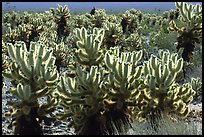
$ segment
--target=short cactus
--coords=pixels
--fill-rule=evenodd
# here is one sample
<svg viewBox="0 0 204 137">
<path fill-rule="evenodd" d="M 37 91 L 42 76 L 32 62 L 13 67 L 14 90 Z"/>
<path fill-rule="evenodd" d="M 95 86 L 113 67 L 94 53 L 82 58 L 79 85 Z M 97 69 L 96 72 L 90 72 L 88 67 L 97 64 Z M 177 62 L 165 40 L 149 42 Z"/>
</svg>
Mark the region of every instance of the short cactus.
<svg viewBox="0 0 204 137">
<path fill-rule="evenodd" d="M 201 79 L 197 77 L 198 78 L 191 78 L 190 85 L 192 85 L 192 89 L 196 92 L 194 96 L 194 100 L 199 99 L 200 96 L 202 99 L 201 93 L 202 95 L 202 83 Z"/>
<path fill-rule="evenodd" d="M 99 28 L 103 28 L 103 26 L 107 18 L 107 15 L 105 10 L 103 9 L 96 9 L 95 12 L 95 14 L 91 16 L 91 21 L 93 25 L 93 27 Z"/>
<path fill-rule="evenodd" d="M 192 102 L 193 96 L 195 92 L 189 84 L 179 85 L 175 80 L 176 77 L 179 72 L 182 71 L 183 64 L 183 60 L 182 58 L 178 58 L 178 54 L 176 53 L 171 54 L 167 51 L 159 50 L 160 55 L 160 59 L 152 54 L 150 59 L 144 63 L 143 74 L 143 76 L 145 76 L 144 84 L 144 88 L 141 93 L 141 98 L 145 99 L 141 102 L 145 102 L 146 105 L 141 107 L 141 110 L 138 115 L 138 119 L 142 121 L 149 117 L 153 122 L 158 118 L 160 118 L 160 114 L 163 113 L 176 113 L 180 115 L 185 117 L 189 114 L 189 109 L 186 105 Z"/>
</svg>

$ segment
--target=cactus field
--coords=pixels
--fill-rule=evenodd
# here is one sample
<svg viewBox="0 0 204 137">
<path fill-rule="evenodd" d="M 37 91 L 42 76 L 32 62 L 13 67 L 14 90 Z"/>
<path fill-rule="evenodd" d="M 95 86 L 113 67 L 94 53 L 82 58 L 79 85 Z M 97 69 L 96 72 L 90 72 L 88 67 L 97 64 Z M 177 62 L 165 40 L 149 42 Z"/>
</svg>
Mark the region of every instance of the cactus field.
<svg viewBox="0 0 204 137">
<path fill-rule="evenodd" d="M 69 9 L 69 5 L 59 5 L 55 8 L 50 7 L 50 10 L 42 12 L 25 12 L 14 11 L 2 12 L 2 128 L 2 134 L 7 135 L 114 135 L 124 135 L 183 134 L 201 134 L 202 126 L 202 16 L 202 5 L 198 4 L 195 5 L 184 2 L 175 2 L 175 9 L 164 11 L 160 13 L 151 13 L 145 12 L 135 9 L 130 9 L 124 12 L 111 14 L 104 9 L 94 8 L 89 12 L 80 14 L 72 14 Z"/>
</svg>

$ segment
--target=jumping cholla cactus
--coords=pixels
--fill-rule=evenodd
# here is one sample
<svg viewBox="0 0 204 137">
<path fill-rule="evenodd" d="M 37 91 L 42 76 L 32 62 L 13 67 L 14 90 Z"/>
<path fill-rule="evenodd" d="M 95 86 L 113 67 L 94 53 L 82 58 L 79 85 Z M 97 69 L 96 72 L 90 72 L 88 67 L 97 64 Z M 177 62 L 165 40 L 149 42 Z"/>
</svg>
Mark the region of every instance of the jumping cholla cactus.
<svg viewBox="0 0 204 137">
<path fill-rule="evenodd" d="M 17 97 L 17 102 L 12 101 L 8 101 L 8 105 L 13 107 L 4 115 L 8 116 L 12 116 L 12 120 L 10 126 L 10 127 L 14 126 L 15 128 L 14 134 L 43 134 L 42 127 L 41 129 L 40 124 L 44 119 L 45 124 L 49 124 L 51 119 L 45 115 L 48 114 L 55 110 L 55 106 L 57 105 L 57 99 L 52 97 L 52 93 L 56 87 L 59 81 L 59 75 L 54 64 L 56 59 L 52 55 L 52 49 L 46 49 L 42 42 L 31 42 L 30 49 L 28 51 L 24 42 L 18 42 L 14 45 L 8 43 L 8 52 L 12 60 L 11 66 L 7 72 L 3 73 L 3 76 L 8 78 L 11 80 L 12 86 L 9 91 L 13 96 Z M 39 103 L 38 99 L 42 97 L 46 97 L 47 104 Z"/>
<path fill-rule="evenodd" d="M 107 19 L 107 15 L 104 9 L 96 9 L 95 12 L 95 14 L 91 16 L 91 21 L 93 25 L 94 23 L 94 26 L 92 27 L 102 28 L 104 24 Z"/>
<path fill-rule="evenodd" d="M 177 39 L 177 49 L 184 48 L 184 50 L 182 56 L 183 60 L 189 62 L 191 57 L 192 57 L 193 53 L 192 53 L 195 47 L 196 42 L 197 43 L 201 43 L 202 35 L 202 10 L 201 5 L 197 4 L 198 5 L 194 5 L 183 2 L 176 2 L 176 7 L 178 8 L 181 15 L 181 21 L 185 22 L 186 24 L 186 26 L 181 28 L 178 28 L 174 20 L 172 20 L 169 24 L 169 30 L 178 32 L 179 34 L 178 38 Z"/>
<path fill-rule="evenodd" d="M 195 93 L 190 84 L 186 83 L 187 84 L 180 85 L 177 83 L 175 81 L 177 74 L 182 70 L 183 64 L 183 60 L 182 58 L 178 58 L 178 54 L 176 53 L 171 54 L 167 51 L 160 50 L 159 52 L 160 56 L 160 59 L 154 55 L 151 55 L 151 56 L 149 60 L 144 62 L 143 75 L 145 77 L 144 84 L 145 85 L 140 97 L 138 98 L 143 99 L 140 103 L 143 103 L 142 107 L 137 109 L 142 111 L 140 111 L 137 115 L 139 119 L 139 121 L 145 121 L 147 117 L 148 118 L 155 124 L 156 119 L 160 118 L 161 114 L 161 113 L 170 114 L 175 113 L 180 115 L 181 116 L 186 117 L 190 111 L 187 105 L 193 100 L 193 96 Z"/>
<path fill-rule="evenodd" d="M 7 54 L 6 56 L 3 52 L 2 57 L 2 72 L 6 72 L 9 67 L 9 64 Z M 4 78 L 2 74 L 2 88 L 4 84 L 3 81 L 4 83 Z"/>
<path fill-rule="evenodd" d="M 130 24 L 131 20 L 131 15 L 129 14 L 123 14 L 122 17 L 121 23 L 123 34 L 127 33 L 128 31 L 128 25 Z"/>
<path fill-rule="evenodd" d="M 86 27 L 84 28 L 88 29 L 92 28 L 94 24 L 92 24 L 90 18 L 87 17 L 86 14 L 84 15 L 77 15 L 73 17 L 74 22 L 75 24 L 75 28 L 79 28 Z"/>
<path fill-rule="evenodd" d="M 15 29 L 10 28 L 12 27 L 8 27 L 8 32 L 4 35 L 2 35 L 2 39 L 5 41 L 3 42 L 15 44 L 15 41 L 18 40 L 18 31 Z"/>
<path fill-rule="evenodd" d="M 53 50 L 53 57 L 54 55 L 56 59 L 55 64 L 57 67 L 58 73 L 60 71 L 60 67 L 66 66 L 65 65 L 66 60 L 65 62 L 66 55 L 65 52 L 65 47 L 64 42 L 62 42 L 58 44 L 54 42 L 51 42 L 50 45 L 51 48 L 52 46 Z"/>
<path fill-rule="evenodd" d="M 89 67 L 93 65 L 98 65 L 102 62 L 103 58 L 103 52 L 100 47 L 101 47 L 104 36 L 104 30 L 102 29 L 95 28 L 88 33 L 86 29 L 84 27 L 80 28 L 82 29 L 76 28 L 75 33 L 78 39 L 76 43 L 77 48 L 74 54 L 75 54 L 75 58 L 78 63 Z"/>
<path fill-rule="evenodd" d="M 106 22 L 104 26 L 105 31 L 104 42 L 103 40 L 104 45 L 107 49 L 111 49 L 109 48 L 112 47 L 119 45 L 121 40 L 122 34 L 122 29 L 120 25 L 121 24 L 109 23 L 111 22 Z"/>
<path fill-rule="evenodd" d="M 194 96 L 194 100 L 199 99 L 199 97 L 203 97 L 199 95 L 203 94 L 202 93 L 202 83 L 200 78 L 198 77 L 196 78 L 191 78 L 190 85 L 192 85 L 192 89 L 196 92 Z"/>
<path fill-rule="evenodd" d="M 124 124 L 127 126 L 131 121 L 132 120 L 131 113 L 132 115 L 131 109 L 133 108 L 129 108 L 129 107 L 137 105 L 137 100 L 140 93 L 138 89 L 139 89 L 140 81 L 140 77 L 142 69 L 142 66 L 138 66 L 138 63 L 142 56 L 142 49 L 138 52 L 132 51 L 134 52 L 125 52 L 119 53 L 119 48 L 114 48 L 105 54 L 105 63 L 109 70 L 108 79 L 104 84 L 104 89 L 107 93 L 109 97 L 104 100 L 105 107 L 107 110 L 104 114 L 107 124 L 111 121 L 116 124 L 117 130 L 121 130 L 122 125 L 118 123 Z M 113 131 L 112 127 L 109 125 L 106 130 L 110 133 L 114 132 Z"/>
<path fill-rule="evenodd" d="M 69 125 L 70 127 L 74 127 L 76 134 L 83 135 L 92 134 L 99 135 L 103 133 L 102 127 L 104 126 L 101 121 L 101 117 L 103 110 L 104 112 L 103 104 L 103 100 L 106 95 L 101 89 L 103 76 L 103 70 L 101 70 L 96 66 L 91 66 L 90 72 L 85 71 L 80 68 L 78 65 L 77 70 L 77 77 L 73 78 L 69 78 L 64 72 L 64 76 L 60 77 L 62 79 L 61 80 L 58 87 L 58 94 L 61 99 L 62 100 L 58 103 L 64 108 L 64 113 L 58 113 L 57 116 L 60 120 L 69 118 L 73 119 Z"/>
<path fill-rule="evenodd" d="M 125 47 L 128 51 L 132 51 L 137 50 L 137 51 L 141 50 L 142 46 L 142 40 L 138 33 L 132 33 L 134 34 L 130 34 L 125 40 Z"/>
<path fill-rule="evenodd" d="M 56 10 L 55 11 L 52 7 L 50 10 L 50 12 L 54 15 L 55 21 L 57 24 L 57 33 L 60 38 L 64 36 L 68 35 L 67 32 L 66 28 L 67 24 L 67 19 L 70 18 L 71 15 L 67 6 L 66 4 L 63 8 L 62 6 L 58 4 L 58 6 Z"/>
<path fill-rule="evenodd" d="M 26 27 L 28 31 L 28 40 L 30 45 L 30 42 L 34 40 L 35 38 L 39 38 L 40 34 L 41 33 L 42 33 L 44 29 L 42 23 L 42 19 L 40 18 L 36 19 L 31 19 L 30 24 Z"/>
</svg>

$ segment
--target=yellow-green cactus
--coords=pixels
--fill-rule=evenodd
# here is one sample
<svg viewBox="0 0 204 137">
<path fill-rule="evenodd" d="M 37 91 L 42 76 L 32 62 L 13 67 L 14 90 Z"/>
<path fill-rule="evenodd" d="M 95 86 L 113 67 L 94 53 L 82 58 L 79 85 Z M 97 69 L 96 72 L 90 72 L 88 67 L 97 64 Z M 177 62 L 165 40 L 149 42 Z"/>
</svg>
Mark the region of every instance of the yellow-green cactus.
<svg viewBox="0 0 204 137">
<path fill-rule="evenodd" d="M 133 33 L 129 35 L 125 40 L 125 47 L 128 51 L 141 50 L 142 46 L 142 40 L 139 35 L 138 33 Z"/>
<path fill-rule="evenodd" d="M 10 26 L 8 29 L 8 31 L 4 36 L 3 34 L 2 38 L 4 41 L 5 42 L 15 44 L 15 43 L 18 39 L 18 33 L 16 29 L 12 29 Z"/>
<path fill-rule="evenodd" d="M 115 123 L 122 121 L 123 124 L 128 125 L 131 121 L 132 110 L 131 107 L 137 105 L 137 100 L 140 94 L 139 87 L 140 89 L 140 79 L 142 68 L 142 66 L 138 66 L 138 63 L 142 56 L 143 53 L 141 49 L 139 52 L 122 52 L 119 56 L 119 49 L 115 49 L 111 52 L 107 52 L 105 55 L 105 63 L 109 70 L 108 79 L 104 84 L 104 89 L 107 93 L 109 97 L 104 100 L 105 107 L 107 110 L 104 114 L 105 118 L 107 119 L 106 122 L 110 121 L 111 120 Z M 112 133 L 111 126 L 107 126 L 108 130 L 111 134 Z M 121 125 L 116 124 L 117 128 L 121 129 Z"/>
<path fill-rule="evenodd" d="M 79 28 L 86 27 L 84 28 L 89 29 L 93 27 L 95 25 L 91 23 L 91 19 L 86 16 L 86 14 L 84 15 L 77 15 L 73 17 L 75 28 Z"/>
<path fill-rule="evenodd" d="M 15 134 L 43 134 L 42 130 L 40 126 L 40 121 L 44 120 L 45 122 L 49 122 L 49 118 L 46 115 L 54 110 L 57 103 L 57 99 L 52 97 L 52 93 L 56 87 L 59 81 L 59 75 L 54 64 L 56 59 L 52 55 L 52 49 L 46 49 L 42 42 L 31 42 L 30 48 L 28 51 L 24 42 L 18 42 L 14 45 L 8 43 L 8 52 L 12 60 L 11 66 L 9 70 L 3 73 L 3 76 L 8 78 L 11 80 L 12 86 L 10 89 L 11 94 L 17 97 L 19 102 L 17 103 L 10 101 L 7 103 L 12 106 L 12 110 L 4 115 L 13 117 L 12 118 L 11 126 L 15 126 Z M 47 104 L 41 104 L 38 102 L 38 98 L 42 97 L 47 96 Z M 40 118 L 38 122 L 36 118 Z"/>
<path fill-rule="evenodd" d="M 69 78 L 65 73 L 63 77 L 62 76 L 58 88 L 58 94 L 61 99 L 60 103 L 66 112 L 63 114 L 57 114 L 58 119 L 66 119 L 71 117 L 72 119 L 72 123 L 71 121 L 70 126 L 74 127 L 75 129 L 76 134 L 100 134 L 104 131 L 100 129 L 103 126 L 100 120 L 101 114 L 104 110 L 103 109 L 103 100 L 106 95 L 101 88 L 101 87 L 103 83 L 102 81 L 103 77 L 103 70 L 101 70 L 96 66 L 92 66 L 89 72 L 83 71 L 79 65 L 77 68 L 77 77 L 73 78 Z"/>
<path fill-rule="evenodd" d="M 192 100 L 195 93 L 195 92 L 189 84 L 180 85 L 176 83 L 175 79 L 178 73 L 182 70 L 183 64 L 183 60 L 182 58 L 178 58 L 178 54 L 176 53 L 171 54 L 167 51 L 159 50 L 160 56 L 160 60 L 157 56 L 152 55 L 150 59 L 144 63 L 143 74 L 144 78 L 145 77 L 143 90 L 141 94 L 140 95 L 142 99 L 143 97 L 143 102 L 146 102 L 146 105 L 141 105 L 140 110 L 137 115 L 138 119 L 143 121 L 144 120 L 149 117 L 150 117 L 153 122 L 154 122 L 156 118 L 159 118 L 161 113 L 176 113 L 180 115 L 186 117 L 189 111 L 189 110 L 187 106 Z"/>
<path fill-rule="evenodd" d="M 197 4 L 198 5 L 194 5 L 183 2 L 175 2 L 176 6 L 181 14 L 181 20 L 187 25 L 181 28 L 177 27 L 177 26 L 174 20 L 172 20 L 169 24 L 169 30 L 178 32 L 179 34 L 178 38 L 177 39 L 177 50 L 181 49 L 179 48 L 184 48 L 184 50 L 182 54 L 182 58 L 185 59 L 183 60 L 189 62 L 191 57 L 192 57 L 195 46 L 195 43 L 201 43 L 202 35 L 202 10 L 201 5 Z"/>
<path fill-rule="evenodd" d="M 197 99 L 199 99 L 200 96 L 202 99 L 202 94 L 201 96 L 202 92 L 202 82 L 200 78 L 198 77 L 196 78 L 191 78 L 190 84 L 191 84 L 194 91 L 196 92 L 194 96 L 194 100 Z"/>
<path fill-rule="evenodd" d="M 40 34 L 41 33 L 42 33 L 44 29 L 42 25 L 42 20 L 40 17 L 39 19 L 31 20 L 31 25 L 29 25 L 26 27 L 28 31 L 28 37 L 29 43 L 35 39 L 35 38 L 39 38 Z"/>
<path fill-rule="evenodd" d="M 66 30 L 67 23 L 67 19 L 70 18 L 71 15 L 67 6 L 66 4 L 63 8 L 62 6 L 58 4 L 58 6 L 56 10 L 52 8 L 51 7 L 50 11 L 53 15 L 55 19 L 55 21 L 57 24 L 57 33 L 59 37 L 62 37 L 68 34 L 65 33 L 67 33 Z"/>
<path fill-rule="evenodd" d="M 2 72 L 4 72 L 8 71 L 10 65 L 9 64 L 8 58 L 3 52 L 2 57 Z M 4 78 L 2 74 L 2 88 L 4 85 L 3 81 L 4 83 Z"/>
<path fill-rule="evenodd" d="M 104 41 L 104 45 L 107 49 L 111 49 L 109 48 L 112 47 L 119 45 L 121 40 L 122 34 L 122 27 L 121 29 L 120 24 L 118 24 L 107 22 L 107 24 L 106 22 L 104 26 L 105 32 L 104 40 L 103 43 Z"/>
<path fill-rule="evenodd" d="M 58 44 L 54 42 L 50 42 L 50 47 L 54 48 L 53 49 L 53 55 L 54 55 L 56 59 L 55 64 L 57 67 L 58 73 L 60 71 L 60 67 L 66 66 L 65 65 L 66 60 L 65 62 L 66 55 L 65 52 L 65 47 L 64 42 L 62 42 Z"/>
<path fill-rule="evenodd" d="M 98 65 L 102 62 L 103 58 L 103 54 L 101 48 L 102 43 L 104 36 L 104 30 L 102 29 L 94 28 L 89 34 L 87 31 L 83 26 L 80 30 L 78 27 L 75 31 L 75 33 L 78 39 L 76 43 L 77 48 L 75 52 L 75 58 L 77 62 L 83 65 L 89 66 L 89 67 L 93 65 Z"/>
<path fill-rule="evenodd" d="M 95 12 L 95 14 L 91 16 L 91 21 L 93 25 L 94 23 L 94 26 L 92 27 L 101 28 L 102 28 L 107 18 L 107 15 L 105 10 L 103 9 L 96 9 Z"/>
</svg>

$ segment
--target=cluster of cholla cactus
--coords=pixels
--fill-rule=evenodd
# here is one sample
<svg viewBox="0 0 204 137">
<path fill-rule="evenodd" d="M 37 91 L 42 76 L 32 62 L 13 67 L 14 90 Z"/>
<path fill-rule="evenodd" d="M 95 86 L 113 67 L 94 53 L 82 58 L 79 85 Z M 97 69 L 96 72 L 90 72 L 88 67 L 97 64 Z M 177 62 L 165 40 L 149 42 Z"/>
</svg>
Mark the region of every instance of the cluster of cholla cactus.
<svg viewBox="0 0 204 137">
<path fill-rule="evenodd" d="M 180 13 L 178 7 L 176 10 L 172 10 L 163 12 L 162 18 L 164 19 L 168 19 L 169 21 L 174 20 L 179 18 Z"/>
<path fill-rule="evenodd" d="M 93 27 L 102 28 L 107 18 L 107 15 L 105 10 L 103 9 L 96 9 L 94 14 L 92 16 L 91 14 L 91 19 L 93 26 Z"/>
<path fill-rule="evenodd" d="M 145 122 L 151 121 L 150 125 L 156 130 L 158 125 L 157 120 L 164 115 L 170 116 L 177 115 L 184 117 L 188 116 L 190 111 L 188 105 L 193 101 L 199 97 L 202 90 L 202 80 L 193 78 L 187 84 L 183 78 L 185 61 L 189 61 L 196 44 L 201 43 L 202 29 L 202 10 L 200 5 L 193 5 L 182 2 L 176 2 L 177 9 L 168 11 L 161 15 L 146 13 L 133 9 L 126 11 L 125 13 L 112 15 L 106 13 L 104 9 L 93 8 L 92 12 L 72 16 L 67 6 L 58 5 L 56 9 L 52 8 L 44 13 L 11 13 L 3 14 L 2 30 L 2 79 L 7 78 L 10 80 L 11 84 L 7 93 L 12 95 L 12 99 L 6 102 L 10 109 L 3 115 L 11 118 L 11 122 L 8 128 L 14 127 L 14 134 L 20 135 L 24 134 L 28 135 L 32 134 L 43 135 L 43 125 L 49 125 L 53 122 L 62 120 L 69 123 L 67 128 L 74 128 L 76 135 L 98 135 L 113 134 L 117 131 L 123 131 L 125 126 L 125 133 L 134 121 Z M 62 111 L 53 113 L 57 109 L 62 107 Z M 176 38 L 177 31 L 180 35 Z M 177 47 L 174 46 L 177 39 Z M 176 47 L 179 52 L 175 53 Z M 179 27 L 186 24 L 183 28 Z"/>
<path fill-rule="evenodd" d="M 183 60 L 182 58 L 178 58 L 178 54 L 176 53 L 171 54 L 167 51 L 160 50 L 159 52 L 160 58 L 156 57 L 155 55 L 151 55 L 151 56 L 149 60 L 144 62 L 143 75 L 145 77 L 144 81 L 144 85 L 142 91 L 140 99 L 144 98 L 143 99 L 140 103 L 144 104 L 142 105 L 138 105 L 137 112 L 138 110 L 137 117 L 140 121 L 144 121 L 148 118 L 155 124 L 154 122 L 161 116 L 161 113 L 170 114 L 175 113 L 181 116 L 186 117 L 190 111 L 188 107 L 186 106 L 191 102 L 192 102 L 195 92 L 191 85 L 187 83 L 188 84 L 179 85 L 176 81 L 176 77 L 180 71 L 182 71 L 183 64 Z"/>
<path fill-rule="evenodd" d="M 60 67 L 64 67 L 66 64 L 66 59 L 65 61 L 66 58 L 64 42 L 62 42 L 58 44 L 54 42 L 51 42 L 50 45 L 51 48 L 52 46 L 53 50 L 53 55 L 56 59 L 55 64 L 57 67 L 58 73 L 60 71 Z"/>
<path fill-rule="evenodd" d="M 181 21 L 185 22 L 186 26 L 185 26 L 181 28 L 177 27 L 177 26 L 174 20 L 172 20 L 169 24 L 169 30 L 178 32 L 179 34 L 178 38 L 177 39 L 177 49 L 184 48 L 182 56 L 184 60 L 185 61 L 189 62 L 193 54 L 193 53 L 195 46 L 196 43 L 201 43 L 202 35 L 202 9 L 201 5 L 197 4 L 198 5 L 194 5 L 183 2 L 176 2 L 176 6 L 178 9 L 181 15 Z"/>
<path fill-rule="evenodd" d="M 142 44 L 142 39 L 139 35 L 138 33 L 132 33 L 134 34 L 130 34 L 130 36 L 128 36 L 125 40 L 125 41 L 124 45 L 121 45 L 125 47 L 125 49 L 129 50 L 127 51 L 141 50 L 143 45 Z"/>
<path fill-rule="evenodd" d="M 18 102 L 12 101 L 8 101 L 8 103 L 11 107 L 9 111 L 4 115 L 12 117 L 12 120 L 10 124 L 10 127 L 14 126 L 15 128 L 14 134 L 21 135 L 29 134 L 33 134 L 42 135 L 43 133 L 40 123 L 43 121 L 49 125 L 51 118 L 45 116 L 55 110 L 55 106 L 57 103 L 57 99 L 53 97 L 52 93 L 56 87 L 59 81 L 59 75 L 54 64 L 56 59 L 52 55 L 52 49 L 46 49 L 42 42 L 32 42 L 29 50 L 28 51 L 24 42 L 18 42 L 14 45 L 9 43 L 8 46 L 8 52 L 12 60 L 11 64 L 7 71 L 3 72 L 3 76 L 11 80 L 12 85 L 9 90 L 11 94 L 17 98 Z M 46 104 L 38 102 L 37 100 L 42 97 L 47 97 Z"/>
</svg>

